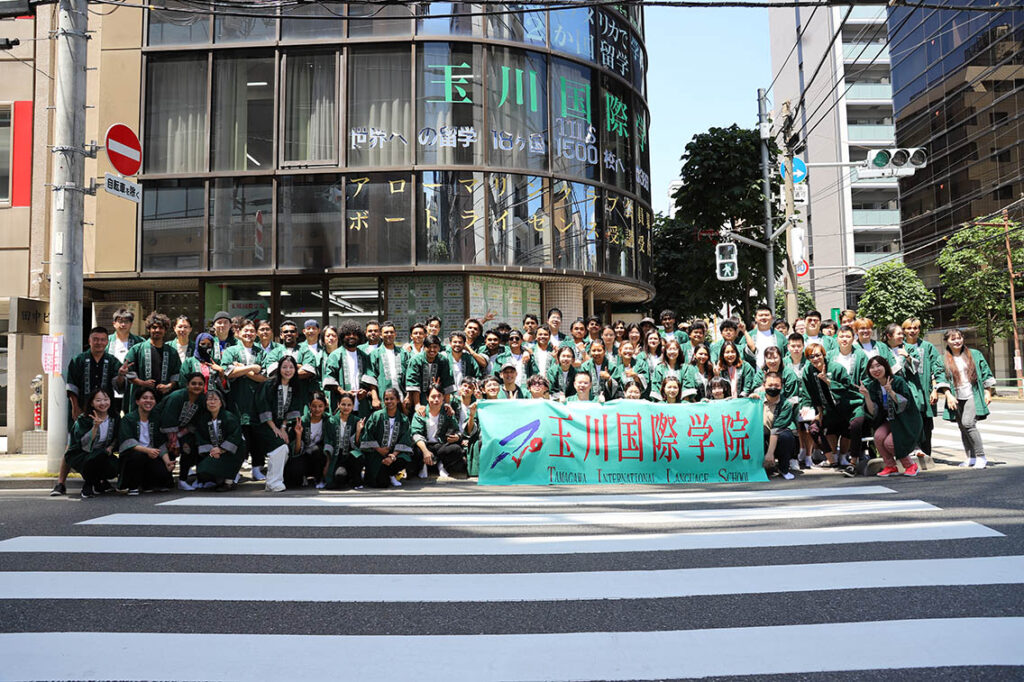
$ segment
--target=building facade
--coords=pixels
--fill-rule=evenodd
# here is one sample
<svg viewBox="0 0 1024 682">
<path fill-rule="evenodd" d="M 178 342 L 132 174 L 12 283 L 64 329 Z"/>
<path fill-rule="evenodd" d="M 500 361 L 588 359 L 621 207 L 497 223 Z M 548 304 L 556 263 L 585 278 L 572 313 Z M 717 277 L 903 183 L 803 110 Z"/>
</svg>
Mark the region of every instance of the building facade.
<svg viewBox="0 0 1024 682">
<path fill-rule="evenodd" d="M 949 3 L 951 9 L 911 11 L 905 8 L 894 9 L 888 20 L 892 38 L 892 67 L 897 142 L 902 146 L 925 146 L 929 152 L 929 165 L 911 177 L 900 180 L 902 203 L 902 237 L 907 262 L 938 295 L 933 317 L 938 329 L 955 325 L 955 303 L 943 298 L 935 261 L 944 244 L 944 238 L 971 220 L 996 213 L 1021 198 L 1024 191 L 1024 11 L 970 12 L 959 8 L 979 3 L 963 0 Z M 1019 221 L 1024 212 L 1017 206 L 1012 217 Z"/>
<path fill-rule="evenodd" d="M 109 312 L 119 306 L 186 314 L 205 325 L 217 310 L 254 317 L 316 319 L 322 324 L 390 318 L 402 329 L 435 313 L 446 329 L 461 328 L 465 316 L 485 316 L 519 325 L 523 314 L 558 306 L 567 318 L 604 312 L 617 303 L 641 303 L 650 299 L 651 226 L 646 68 L 642 12 L 637 6 L 546 10 L 525 5 L 320 3 L 269 10 L 240 10 L 213 15 L 170 2 L 146 11 L 119 6 L 90 16 L 88 140 L 102 140 L 107 127 L 119 121 L 138 131 L 143 148 L 140 205 L 102 191 L 85 199 L 85 320 L 109 324 Z M 48 113 L 52 96 L 48 76 L 3 63 L 29 84 L 23 98 L 35 107 L 36 137 L 30 215 L 15 217 L 16 206 L 0 208 L 0 225 L 32 225 L 9 266 L 15 282 L 0 295 L 46 298 L 47 201 L 40 188 L 49 176 Z M 53 6 L 39 6 L 37 18 L 24 20 L 30 53 L 52 65 Z M 102 152 L 86 164 L 86 177 L 101 178 L 113 170 Z"/>
<path fill-rule="evenodd" d="M 895 179 L 861 179 L 850 165 L 864 160 L 870 150 L 894 146 L 894 132 L 885 7 L 873 6 L 847 7 L 832 7 L 769 9 L 773 73 L 778 75 L 771 94 L 776 131 L 781 121 L 781 104 L 788 100 L 796 111 L 794 130 L 805 136 L 806 148 L 797 155 L 810 164 L 833 163 L 836 167 L 811 167 L 807 177 L 807 200 L 796 205 L 806 232 L 804 257 L 811 264 L 809 273 L 799 284 L 811 291 L 820 309 L 855 307 L 865 269 L 900 256 L 899 189 Z M 803 92 L 803 105 L 796 108 Z"/>
</svg>

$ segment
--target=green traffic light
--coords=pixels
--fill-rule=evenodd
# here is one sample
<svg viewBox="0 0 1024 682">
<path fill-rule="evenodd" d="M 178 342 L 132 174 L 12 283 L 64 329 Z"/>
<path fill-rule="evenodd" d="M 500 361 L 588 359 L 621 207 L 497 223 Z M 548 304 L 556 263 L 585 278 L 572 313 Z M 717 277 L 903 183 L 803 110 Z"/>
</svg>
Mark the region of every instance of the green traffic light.
<svg viewBox="0 0 1024 682">
<path fill-rule="evenodd" d="M 872 164 L 878 168 L 884 168 L 889 165 L 891 158 L 890 152 L 883 150 L 878 150 L 872 158 Z"/>
</svg>

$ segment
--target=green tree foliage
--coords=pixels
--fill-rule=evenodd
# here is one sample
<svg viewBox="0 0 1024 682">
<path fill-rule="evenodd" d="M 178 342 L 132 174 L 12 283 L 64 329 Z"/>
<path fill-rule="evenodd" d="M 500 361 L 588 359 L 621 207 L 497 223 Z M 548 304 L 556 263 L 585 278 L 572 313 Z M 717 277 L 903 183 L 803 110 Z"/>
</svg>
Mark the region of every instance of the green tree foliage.
<svg viewBox="0 0 1024 682">
<path fill-rule="evenodd" d="M 977 328 L 988 350 L 988 357 L 992 358 L 995 338 L 1013 335 L 1005 235 L 1003 226 L 996 221 L 983 225 L 972 225 L 956 232 L 948 240 L 937 260 L 945 297 L 956 304 L 954 316 Z M 1011 223 L 1009 227 L 1015 274 L 1024 268 L 1024 241 L 1020 225 Z M 1019 279 L 1017 283 L 1018 309 L 1022 302 L 1021 283 Z"/>
<path fill-rule="evenodd" d="M 798 286 L 797 297 L 798 307 L 797 305 L 798 313 L 801 317 L 812 310 L 817 310 L 817 306 L 812 294 L 807 289 L 802 286 Z M 775 309 L 778 317 L 784 317 L 785 307 L 785 298 L 786 292 L 781 282 L 776 285 L 775 296 Z M 827 311 L 822 311 L 824 316 L 827 317 Z"/>
<path fill-rule="evenodd" d="M 868 269 L 864 279 L 864 292 L 858 300 L 857 309 L 858 316 L 870 318 L 874 323 L 876 329 L 891 323 L 901 323 L 909 317 L 919 317 L 925 327 L 931 322 L 926 312 L 934 303 L 935 297 L 915 272 L 899 260 L 893 260 Z"/>
<path fill-rule="evenodd" d="M 764 240 L 763 198 L 760 164 L 760 138 L 757 129 L 744 129 L 734 125 L 727 128 L 714 128 L 694 136 L 684 149 L 680 178 L 684 184 L 675 194 L 676 218 L 659 216 L 654 225 L 652 279 L 657 291 L 652 307 L 656 309 L 673 308 L 682 318 L 709 314 L 727 303 L 742 309 L 748 321 L 758 300 L 750 300 L 747 293 L 752 289 L 765 291 L 764 251 L 741 244 L 738 248 L 740 273 L 737 281 L 719 282 L 715 272 L 715 246 L 720 228 L 724 226 L 751 239 Z M 776 251 L 776 278 L 781 271 L 783 251 L 780 243 Z"/>
</svg>

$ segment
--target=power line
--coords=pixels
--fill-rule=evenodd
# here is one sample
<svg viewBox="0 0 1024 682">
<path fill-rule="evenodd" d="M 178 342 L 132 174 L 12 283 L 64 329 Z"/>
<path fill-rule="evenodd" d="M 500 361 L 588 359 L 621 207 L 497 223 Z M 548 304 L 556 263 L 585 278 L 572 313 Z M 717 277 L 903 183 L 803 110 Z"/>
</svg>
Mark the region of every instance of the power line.
<svg viewBox="0 0 1024 682">
<path fill-rule="evenodd" d="M 793 46 L 768 87 L 765 91 L 766 96 L 772 89 L 800 44 L 804 35 L 809 28 L 819 8 L 815 7 L 803 27 L 797 35 Z"/>
</svg>

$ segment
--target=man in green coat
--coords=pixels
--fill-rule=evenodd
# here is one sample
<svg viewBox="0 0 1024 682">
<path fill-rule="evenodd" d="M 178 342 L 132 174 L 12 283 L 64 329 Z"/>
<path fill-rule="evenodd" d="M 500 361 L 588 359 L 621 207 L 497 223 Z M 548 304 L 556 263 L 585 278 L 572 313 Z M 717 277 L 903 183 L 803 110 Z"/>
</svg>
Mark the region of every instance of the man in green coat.
<svg viewBox="0 0 1024 682">
<path fill-rule="evenodd" d="M 441 347 L 441 340 L 436 336 L 432 335 L 427 337 L 424 343 L 424 352 L 412 358 L 409 362 L 406 374 L 405 387 L 409 406 L 426 405 L 430 387 L 436 385 L 440 387 L 443 393 L 447 396 L 455 392 L 455 387 L 448 358 L 440 353 Z"/>
<path fill-rule="evenodd" d="M 149 339 L 132 347 L 125 358 L 126 376 L 130 383 L 125 390 L 124 407 L 134 405 L 134 392 L 136 388 L 148 387 L 155 390 L 159 401 L 177 388 L 181 364 L 176 350 L 166 345 L 164 341 L 171 326 L 169 318 L 158 312 L 153 312 L 146 318 L 146 327 L 150 335 Z"/>
<path fill-rule="evenodd" d="M 327 376 L 323 378 L 324 387 L 329 390 L 351 392 L 355 397 L 355 413 L 361 418 L 367 417 L 371 412 L 371 391 L 373 385 L 367 376 L 371 371 L 370 357 L 357 348 L 362 341 L 360 327 L 354 322 L 350 320 L 342 323 L 339 328 L 340 345 L 327 359 Z"/>
</svg>

